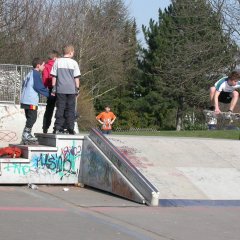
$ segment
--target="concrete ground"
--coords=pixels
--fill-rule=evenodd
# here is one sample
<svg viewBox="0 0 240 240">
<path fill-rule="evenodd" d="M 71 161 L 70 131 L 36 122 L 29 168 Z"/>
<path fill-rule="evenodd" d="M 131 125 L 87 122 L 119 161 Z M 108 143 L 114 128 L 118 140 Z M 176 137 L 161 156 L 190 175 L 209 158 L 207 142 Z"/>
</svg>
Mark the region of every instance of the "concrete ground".
<svg viewBox="0 0 240 240">
<path fill-rule="evenodd" d="M 239 158 L 240 154 L 239 141 L 222 139 L 187 138 L 173 137 L 122 136 L 116 136 L 110 135 L 109 139 L 131 162 L 160 192 L 160 199 L 166 200 L 183 200 L 208 201 L 212 205 L 215 200 L 217 205 L 221 201 L 229 200 L 239 202 L 240 198 L 240 163 Z"/>
<path fill-rule="evenodd" d="M 132 239 L 147 240 L 153 239 L 166 240 L 238 240 L 240 235 L 240 230 L 239 226 L 240 218 L 240 207 L 149 207 L 141 205 L 89 188 L 80 188 L 67 185 L 68 191 L 62 190 L 67 186 L 39 186 L 38 190 L 29 189 L 27 186 L 0 186 L 0 239 L 5 240 L 33 240 L 60 240 L 71 239 L 90 240 L 94 239 L 103 240 L 109 239 L 116 240 L 128 240 Z"/>
</svg>

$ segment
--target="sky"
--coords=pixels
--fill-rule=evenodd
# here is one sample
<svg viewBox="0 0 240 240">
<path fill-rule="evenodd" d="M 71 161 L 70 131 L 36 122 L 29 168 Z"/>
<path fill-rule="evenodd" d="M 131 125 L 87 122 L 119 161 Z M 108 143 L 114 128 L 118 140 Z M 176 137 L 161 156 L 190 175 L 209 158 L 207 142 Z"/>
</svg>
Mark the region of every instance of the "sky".
<svg viewBox="0 0 240 240">
<path fill-rule="evenodd" d="M 135 18 L 139 32 L 139 33 L 137 37 L 144 45 L 144 39 L 142 31 L 142 24 L 148 27 L 150 18 L 157 20 L 158 18 L 158 10 L 159 8 L 163 9 L 169 5 L 171 1 L 169 0 L 125 0 L 126 6 L 127 6 L 129 10 L 130 16 Z"/>
</svg>

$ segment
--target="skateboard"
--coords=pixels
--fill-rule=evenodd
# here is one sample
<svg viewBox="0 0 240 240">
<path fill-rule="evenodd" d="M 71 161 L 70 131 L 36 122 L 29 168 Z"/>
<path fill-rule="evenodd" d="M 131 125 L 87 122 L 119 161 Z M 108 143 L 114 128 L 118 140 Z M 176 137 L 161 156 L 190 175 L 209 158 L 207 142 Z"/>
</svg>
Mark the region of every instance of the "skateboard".
<svg viewBox="0 0 240 240">
<path fill-rule="evenodd" d="M 240 121 L 240 113 L 233 113 L 225 112 L 221 112 L 217 114 L 213 111 L 209 110 L 203 110 L 203 112 L 206 118 L 225 119 L 224 120 Z"/>
<path fill-rule="evenodd" d="M 218 113 L 218 114 L 213 111 L 209 110 L 203 110 L 203 113 L 206 119 L 206 122 L 210 130 L 211 129 L 217 129 L 217 124 L 219 129 L 220 128 L 221 129 L 226 123 L 230 125 L 234 122 L 240 121 L 240 113 L 236 113 L 222 112 Z"/>
</svg>

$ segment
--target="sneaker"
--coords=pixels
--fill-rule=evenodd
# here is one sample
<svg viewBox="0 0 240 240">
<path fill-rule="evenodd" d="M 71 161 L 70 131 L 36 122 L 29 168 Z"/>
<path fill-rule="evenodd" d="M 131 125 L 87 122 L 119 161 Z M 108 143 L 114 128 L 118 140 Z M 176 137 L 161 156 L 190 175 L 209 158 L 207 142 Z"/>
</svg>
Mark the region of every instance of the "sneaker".
<svg viewBox="0 0 240 240">
<path fill-rule="evenodd" d="M 77 133 L 72 129 L 68 129 L 68 133 L 71 135 L 75 135 Z"/>
<path fill-rule="evenodd" d="M 30 144 L 37 143 L 37 141 L 38 139 L 31 134 L 31 128 L 29 128 L 25 127 L 23 132 L 22 135 L 22 143 L 25 145 Z"/>
<path fill-rule="evenodd" d="M 53 134 L 63 134 L 63 131 L 61 130 L 57 130 L 59 129 L 55 130 L 54 129 Z"/>
<path fill-rule="evenodd" d="M 66 129 L 64 129 L 63 132 L 65 134 L 69 134 L 69 131 Z"/>
<path fill-rule="evenodd" d="M 233 112 L 230 110 L 229 109 L 225 116 L 225 119 L 231 119 L 232 115 Z"/>
</svg>

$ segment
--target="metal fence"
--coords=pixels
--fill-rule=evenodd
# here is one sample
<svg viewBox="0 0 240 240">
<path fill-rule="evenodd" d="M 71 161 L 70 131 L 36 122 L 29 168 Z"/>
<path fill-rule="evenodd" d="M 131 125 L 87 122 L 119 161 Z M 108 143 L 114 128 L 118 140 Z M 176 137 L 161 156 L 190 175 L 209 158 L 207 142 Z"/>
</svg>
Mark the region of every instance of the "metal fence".
<svg viewBox="0 0 240 240">
<path fill-rule="evenodd" d="M 22 65 L 4 64 L 0 64 L 0 103 L 5 103 L 18 104 L 20 103 L 21 91 L 22 82 L 27 74 L 32 68 L 32 66 L 26 65 Z M 46 98 L 42 96 L 40 96 L 40 104 L 45 104 L 46 102 Z"/>
<path fill-rule="evenodd" d="M 114 132 L 159 132 L 159 130 L 155 128 L 132 128 L 134 127 L 128 128 L 124 128 L 116 127 L 118 128 L 114 128 Z"/>
</svg>

